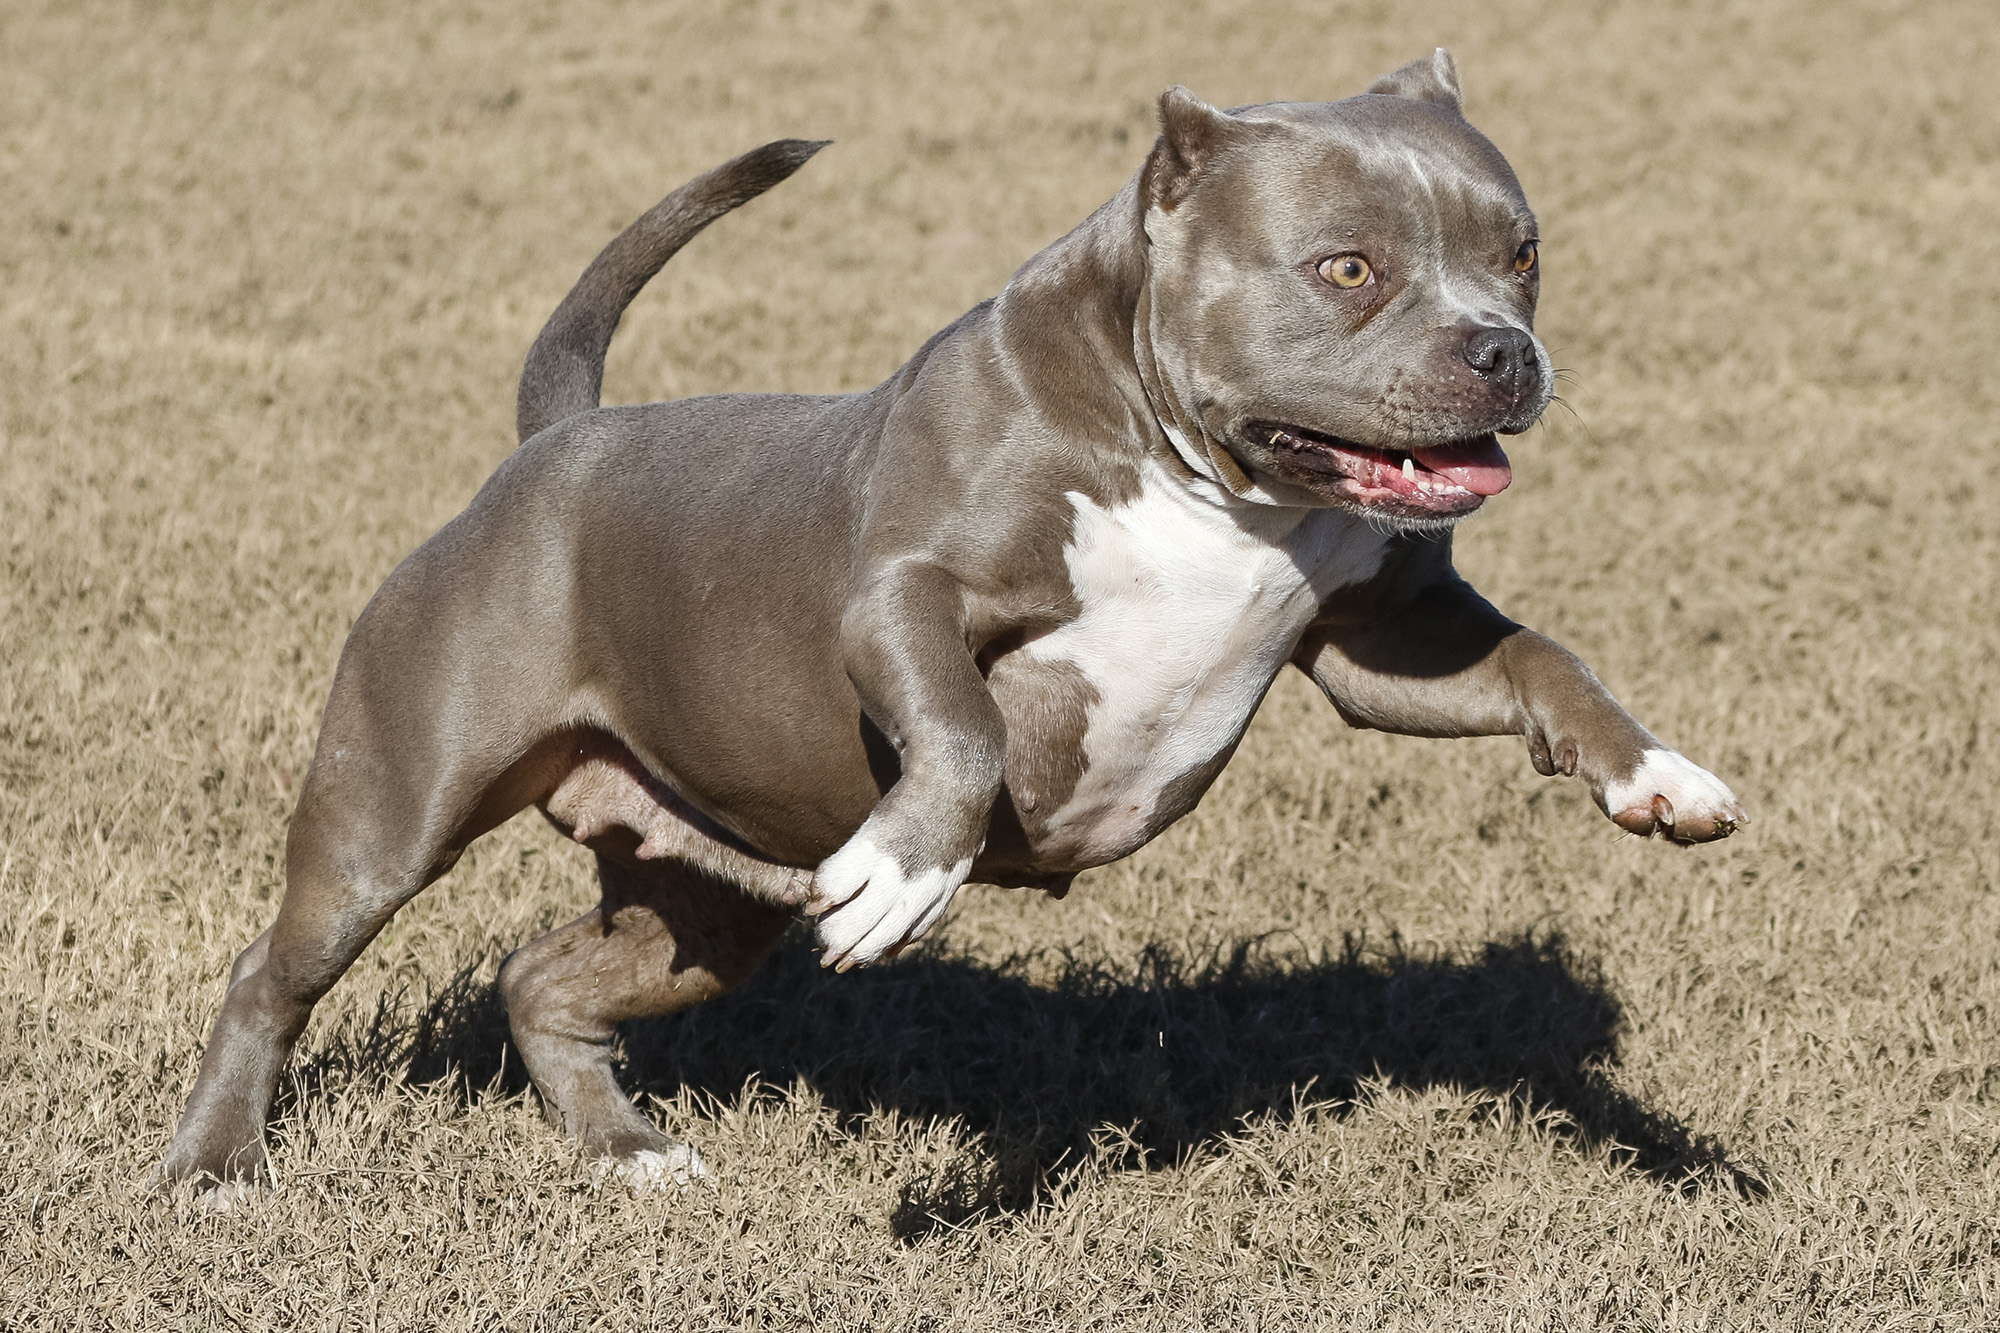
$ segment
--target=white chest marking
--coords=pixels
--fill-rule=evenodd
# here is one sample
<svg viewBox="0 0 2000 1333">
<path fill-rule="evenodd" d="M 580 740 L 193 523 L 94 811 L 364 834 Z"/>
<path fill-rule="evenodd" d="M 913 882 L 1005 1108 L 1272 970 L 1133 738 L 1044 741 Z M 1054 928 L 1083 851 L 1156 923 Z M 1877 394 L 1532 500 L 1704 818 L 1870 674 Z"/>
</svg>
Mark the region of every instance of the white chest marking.
<svg viewBox="0 0 2000 1333">
<path fill-rule="evenodd" d="M 1052 832 L 1102 854 L 1124 855 L 1150 835 L 1146 823 L 1167 783 L 1209 762 L 1236 738 L 1328 592 L 1370 577 L 1379 569 L 1388 538 L 1361 520 L 1340 511 L 1215 504 L 1149 467 L 1139 497 L 1108 509 L 1072 491 L 1077 521 L 1065 557 L 1081 614 L 1024 649 L 1039 660 L 1072 662 L 1097 690 L 1083 742 L 1088 766 L 1069 802 L 1051 820 Z"/>
</svg>

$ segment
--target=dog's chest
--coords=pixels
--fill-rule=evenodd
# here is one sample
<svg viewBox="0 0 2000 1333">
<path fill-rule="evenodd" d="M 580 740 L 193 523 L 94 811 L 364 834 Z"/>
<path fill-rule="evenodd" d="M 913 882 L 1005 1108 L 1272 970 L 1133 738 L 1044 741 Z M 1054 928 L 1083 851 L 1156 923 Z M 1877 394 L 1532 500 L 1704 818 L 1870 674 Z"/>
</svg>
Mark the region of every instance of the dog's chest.
<svg viewBox="0 0 2000 1333">
<path fill-rule="evenodd" d="M 1329 591 L 1370 577 L 1380 566 L 1387 539 L 1344 512 L 1218 506 L 1153 473 L 1138 498 L 1107 508 L 1074 493 L 1075 523 L 1065 557 L 1080 615 L 1025 647 L 1023 654 L 1042 665 L 1067 664 L 1087 687 L 1080 774 L 1061 805 L 1039 814 L 1041 851 L 1093 863 L 1128 854 L 1189 808 L 1243 728 Z"/>
</svg>

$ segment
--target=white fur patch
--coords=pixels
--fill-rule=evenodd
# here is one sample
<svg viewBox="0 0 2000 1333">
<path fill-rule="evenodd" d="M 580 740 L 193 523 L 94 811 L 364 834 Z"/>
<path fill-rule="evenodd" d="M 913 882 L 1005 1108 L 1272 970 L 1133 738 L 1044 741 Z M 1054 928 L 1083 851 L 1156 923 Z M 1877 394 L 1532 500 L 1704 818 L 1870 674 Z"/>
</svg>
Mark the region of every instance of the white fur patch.
<svg viewBox="0 0 2000 1333">
<path fill-rule="evenodd" d="M 1065 847 L 1098 862 L 1126 854 L 1149 837 L 1148 821 L 1162 792 L 1174 779 L 1211 761 L 1237 738 L 1329 591 L 1370 577 L 1379 568 L 1388 537 L 1344 511 L 1288 509 L 1245 503 L 1215 504 L 1149 467 L 1139 497 L 1109 510 L 1072 491 L 1077 520 L 1065 557 L 1081 614 L 1022 650 L 1037 660 L 1073 663 L 1096 689 L 1083 744 L 1089 765 L 1068 803 L 1048 817 L 1048 831 Z"/>
<path fill-rule="evenodd" d="M 275 1187 L 248 1180 L 222 1182 L 203 1191 L 199 1196 L 198 1207 L 205 1213 L 223 1215 L 247 1212 L 260 1205 L 276 1194 Z"/>
<path fill-rule="evenodd" d="M 1649 810 L 1655 795 L 1665 796 L 1674 809 L 1676 822 L 1724 819 L 1741 822 L 1742 812 L 1733 793 L 1722 781 L 1671 749 L 1656 748 L 1645 751 L 1641 763 L 1628 780 L 1606 784 L 1604 792 L 1605 808 L 1614 815 L 1627 810 Z"/>
<path fill-rule="evenodd" d="M 683 1189 L 710 1177 L 710 1172 L 698 1151 L 689 1145 L 678 1144 L 665 1151 L 643 1150 L 628 1156 L 602 1161 L 594 1169 L 598 1177 L 611 1177 L 637 1193 L 658 1193 L 673 1189 Z"/>
<path fill-rule="evenodd" d="M 813 908 L 823 910 L 817 929 L 824 948 L 822 965 L 836 965 L 841 969 L 878 962 L 890 949 L 914 941 L 936 924 L 969 874 L 973 859 L 970 855 L 956 864 L 923 870 L 907 876 L 898 860 L 878 847 L 866 823 L 840 850 L 822 862 L 815 875 Z"/>
</svg>

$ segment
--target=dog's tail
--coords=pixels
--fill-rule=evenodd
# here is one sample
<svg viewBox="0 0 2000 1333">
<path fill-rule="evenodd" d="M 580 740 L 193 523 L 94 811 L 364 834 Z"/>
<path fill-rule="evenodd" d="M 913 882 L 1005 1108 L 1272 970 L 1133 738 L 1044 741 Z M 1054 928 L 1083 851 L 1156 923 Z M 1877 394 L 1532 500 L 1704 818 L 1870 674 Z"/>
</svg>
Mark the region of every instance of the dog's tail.
<svg viewBox="0 0 2000 1333">
<path fill-rule="evenodd" d="M 639 218 L 599 253 L 544 326 L 526 358 L 517 393 L 517 432 L 522 442 L 560 420 L 598 407 L 606 352 L 626 307 L 667 261 L 708 224 L 791 176 L 828 141 L 780 140 L 750 151 L 680 186 Z"/>
</svg>

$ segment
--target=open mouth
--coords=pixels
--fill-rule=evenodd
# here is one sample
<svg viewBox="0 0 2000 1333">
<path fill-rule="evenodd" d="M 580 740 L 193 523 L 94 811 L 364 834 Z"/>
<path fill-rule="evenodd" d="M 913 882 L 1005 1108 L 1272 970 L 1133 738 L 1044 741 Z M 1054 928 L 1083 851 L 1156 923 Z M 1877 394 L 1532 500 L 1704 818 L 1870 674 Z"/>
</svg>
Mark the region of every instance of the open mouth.
<svg viewBox="0 0 2000 1333">
<path fill-rule="evenodd" d="M 1486 497 L 1503 491 L 1511 481 L 1511 465 L 1492 432 L 1462 440 L 1404 450 L 1377 449 L 1303 428 L 1268 422 L 1251 422 L 1244 428 L 1249 436 L 1264 443 L 1280 462 L 1288 462 L 1320 484 L 1333 480 L 1337 496 L 1357 505 L 1409 517 L 1455 517 L 1475 510 Z"/>
</svg>

